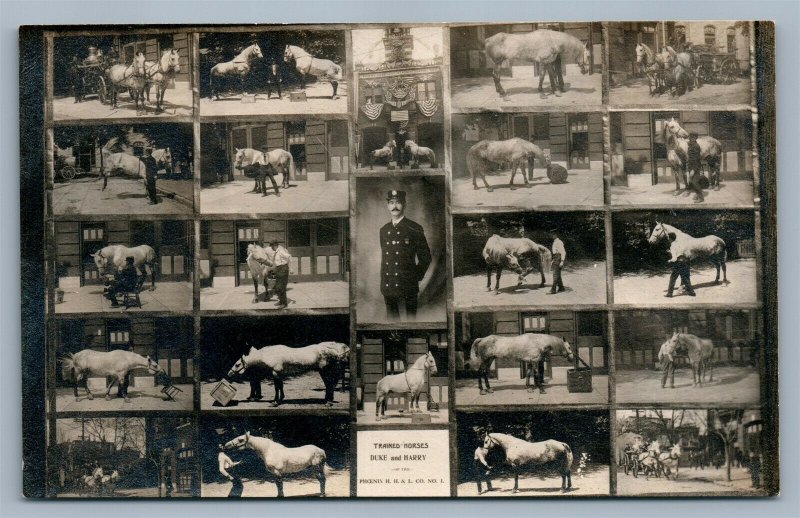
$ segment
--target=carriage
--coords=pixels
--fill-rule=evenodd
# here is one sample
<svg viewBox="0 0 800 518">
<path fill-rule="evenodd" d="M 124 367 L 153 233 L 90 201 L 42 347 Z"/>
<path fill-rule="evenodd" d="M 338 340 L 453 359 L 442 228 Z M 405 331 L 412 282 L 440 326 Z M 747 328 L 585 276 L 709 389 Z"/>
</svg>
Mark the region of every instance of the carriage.
<svg viewBox="0 0 800 518">
<path fill-rule="evenodd" d="M 634 477 L 638 477 L 640 469 L 638 457 L 640 452 L 633 450 L 626 450 L 623 454 L 624 456 L 621 460 L 622 465 L 625 475 L 633 474 Z"/>
<path fill-rule="evenodd" d="M 82 85 L 82 97 L 89 95 L 96 95 L 101 103 L 105 104 L 110 95 L 109 89 L 106 78 L 106 72 L 109 67 L 114 64 L 114 60 L 103 56 L 97 48 L 90 46 L 88 50 L 89 54 L 77 67 L 77 73 L 79 74 Z"/>
<path fill-rule="evenodd" d="M 742 72 L 735 52 L 714 52 L 712 46 L 700 45 L 694 45 L 690 51 L 696 64 L 695 73 L 698 81 L 702 84 L 730 84 L 736 82 Z"/>
<path fill-rule="evenodd" d="M 88 173 L 82 169 L 77 163 L 76 158 L 66 151 L 56 147 L 55 158 L 55 165 L 54 169 L 56 177 L 66 181 L 72 180 L 73 179 L 80 175 Z"/>
</svg>

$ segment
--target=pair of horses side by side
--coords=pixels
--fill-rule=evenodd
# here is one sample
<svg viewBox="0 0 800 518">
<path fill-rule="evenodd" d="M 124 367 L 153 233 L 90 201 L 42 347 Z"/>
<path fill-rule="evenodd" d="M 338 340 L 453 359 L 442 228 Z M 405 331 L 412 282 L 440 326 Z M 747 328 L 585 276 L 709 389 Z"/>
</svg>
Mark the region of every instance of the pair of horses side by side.
<svg viewBox="0 0 800 518">
<path fill-rule="evenodd" d="M 636 478 L 641 471 L 646 477 L 648 481 L 650 477 L 660 478 L 662 474 L 669 480 L 671 474 L 673 481 L 677 479 L 679 459 L 682 453 L 682 449 L 679 443 L 674 444 L 669 451 L 663 451 L 659 441 L 655 440 L 648 443 L 642 435 L 631 432 L 624 432 L 617 437 L 616 445 L 618 466 L 624 467 L 626 475 L 630 469 Z"/>
<path fill-rule="evenodd" d="M 163 110 L 163 103 L 165 92 L 176 73 L 180 71 L 180 56 L 177 49 L 168 49 L 163 51 L 160 59 L 155 62 L 147 61 L 143 52 L 137 52 L 131 65 L 119 64 L 111 66 L 106 72 L 106 76 L 109 82 L 111 104 L 115 109 L 118 105 L 117 95 L 119 91 L 127 91 L 134 103 L 134 108 L 138 111 L 141 102 L 141 109 L 145 110 L 145 99 L 150 103 L 150 89 L 155 86 L 156 104 L 156 110 L 159 112 Z"/>
<path fill-rule="evenodd" d="M 89 494 L 108 495 L 113 495 L 120 478 L 119 472 L 115 469 L 108 475 L 103 474 L 102 468 L 98 468 L 93 474 L 80 476 L 76 481 L 76 485 L 79 493 Z"/>
<path fill-rule="evenodd" d="M 477 178 L 479 174 L 488 192 L 493 192 L 493 188 L 486 179 L 486 173 L 493 167 L 502 164 L 510 164 L 511 172 L 511 177 L 509 181 L 509 188 L 515 191 L 514 180 L 518 168 L 520 170 L 525 186 L 529 186 L 529 180 L 533 181 L 534 164 L 537 159 L 548 171 L 548 175 L 552 183 L 561 183 L 565 180 L 553 179 L 550 174 L 552 166 L 550 158 L 537 145 L 517 137 L 499 141 L 483 140 L 471 146 L 467 153 L 467 164 L 472 180 L 474 190 L 478 190 Z M 528 167 L 526 172 L 525 166 L 526 162 Z"/>
<path fill-rule="evenodd" d="M 284 61 L 288 63 L 293 61 L 301 79 L 301 89 L 306 90 L 306 75 L 310 75 L 328 80 L 332 87 L 331 99 L 337 99 L 338 82 L 343 79 L 343 71 L 341 66 L 329 60 L 316 58 L 300 47 L 292 45 L 287 45 L 284 51 Z M 220 100 L 219 92 L 215 83 L 215 78 L 234 77 L 238 79 L 243 97 L 245 93 L 244 80 L 251 70 L 253 60 L 263 58 L 262 50 L 258 44 L 254 43 L 241 51 L 233 60 L 216 64 L 211 68 L 209 80 L 210 91 L 209 98 Z"/>
<path fill-rule="evenodd" d="M 727 250 L 725 241 L 714 235 L 710 235 L 699 238 L 692 237 L 673 226 L 657 221 L 648 238 L 648 243 L 653 246 L 664 241 L 671 241 L 670 245 L 671 263 L 682 258 L 690 263 L 706 260 L 712 263 L 716 269 L 715 285 L 720 282 L 720 270 L 723 276 L 722 282 L 728 285 L 726 264 L 727 258 Z"/>
<path fill-rule="evenodd" d="M 431 148 L 420 146 L 411 140 L 406 140 L 404 147 L 411 156 L 411 168 L 420 168 L 420 157 L 426 158 L 431 168 L 437 167 L 435 152 Z M 374 169 L 375 160 L 380 160 L 391 161 L 397 148 L 396 144 L 392 139 L 382 147 L 369 152 L 370 170 Z"/>
<path fill-rule="evenodd" d="M 713 342 L 709 339 L 704 339 L 692 334 L 674 332 L 671 338 L 664 342 L 661 347 L 658 354 L 658 358 L 662 365 L 662 368 L 667 368 L 667 362 L 677 353 L 687 354 L 689 358 L 692 370 L 694 386 L 702 386 L 707 374 L 709 375 L 709 381 L 713 381 L 713 355 L 714 347 Z"/>
<path fill-rule="evenodd" d="M 134 352 L 122 350 L 104 351 L 98 351 L 90 349 L 85 349 L 75 353 L 66 355 L 61 360 L 63 378 L 73 383 L 75 401 L 79 401 L 78 386 L 79 382 L 83 382 L 88 399 L 92 400 L 94 396 L 88 386 L 88 378 L 94 376 L 100 377 L 105 376 L 112 377 L 106 391 L 105 400 L 111 400 L 110 392 L 116 382 L 118 388 L 117 397 L 124 398 L 126 403 L 130 401 L 128 390 L 131 371 L 138 369 L 147 369 L 149 374 L 154 375 L 165 372 L 157 363 L 148 356 L 142 356 Z"/>
<path fill-rule="evenodd" d="M 243 170 L 246 176 L 255 178 L 255 185 L 252 192 L 261 192 L 263 196 L 267 196 L 266 178 L 269 178 L 277 196 L 280 196 L 280 191 L 274 177 L 278 173 L 282 174 L 282 188 L 289 189 L 289 180 L 295 176 L 295 166 L 293 157 L 290 152 L 279 148 L 264 152 L 249 148 L 240 149 L 235 148 L 234 167 L 238 170 Z"/>
<path fill-rule="evenodd" d="M 491 335 L 474 340 L 469 352 L 468 366 L 478 372 L 478 385 L 481 395 L 493 392 L 488 380 L 488 371 L 492 363 L 497 359 L 512 359 L 527 364 L 526 385 L 527 391 L 532 391 L 538 387 L 542 391 L 541 381 L 538 376 L 534 375 L 534 386 L 530 384 L 531 374 L 537 372 L 540 363 L 549 355 L 565 356 L 570 362 L 574 359 L 573 352 L 568 342 L 561 337 L 546 334 L 534 333 L 527 333 L 511 337 L 505 336 Z"/>
<path fill-rule="evenodd" d="M 572 488 L 571 475 L 571 470 L 573 462 L 573 454 L 569 445 L 560 441 L 552 440 L 531 443 L 504 433 L 487 433 L 484 439 L 483 446 L 488 450 L 498 448 L 502 450 L 505 458 L 504 463 L 511 467 L 514 478 L 513 494 L 519 492 L 519 475 L 527 470 L 532 471 L 536 468 L 546 465 L 555 467 L 562 479 L 561 489 L 565 492 Z"/>
<path fill-rule="evenodd" d="M 698 72 L 698 66 L 693 54 L 685 52 L 677 52 L 670 46 L 663 47 L 666 52 L 656 54 L 648 45 L 638 42 L 635 48 L 636 64 L 647 76 L 650 96 L 659 95 L 668 90 L 672 97 L 679 96 L 688 91 L 701 86 Z"/>
<path fill-rule="evenodd" d="M 326 497 L 325 491 L 326 477 L 333 470 L 326 464 L 327 458 L 326 453 L 323 449 L 313 445 L 305 445 L 293 448 L 284 446 L 268 438 L 255 436 L 248 432 L 233 439 L 224 444 L 223 449 L 229 451 L 236 451 L 253 450 L 263 462 L 266 469 L 274 478 L 279 498 L 284 498 L 283 480 L 284 476 L 300 473 L 306 471 L 313 471 L 320 484 L 320 497 Z"/>
<path fill-rule="evenodd" d="M 376 404 L 375 413 L 377 422 L 385 417 L 387 402 L 386 398 L 390 393 L 409 394 L 409 411 L 414 412 L 420 412 L 419 399 L 429 376 L 438 372 L 435 360 L 432 354 L 429 350 L 425 355 L 420 356 L 405 372 L 397 374 L 385 376 L 378 381 L 376 388 Z"/>
<path fill-rule="evenodd" d="M 678 195 L 681 190 L 681 178 L 685 189 L 689 189 L 689 180 L 687 176 L 689 134 L 674 117 L 663 123 L 661 137 L 667 148 L 667 158 L 672 168 L 676 184 L 674 195 Z M 696 141 L 700 149 L 700 162 L 705 161 L 709 168 L 709 186 L 715 190 L 720 190 L 721 165 L 723 152 L 721 143 L 715 138 L 708 136 L 699 136 Z M 694 174 L 702 174 L 699 170 Z"/>
<path fill-rule="evenodd" d="M 482 256 L 486 264 L 487 282 L 487 291 L 491 291 L 491 281 L 492 273 L 496 273 L 496 279 L 494 291 L 498 295 L 501 275 L 504 268 L 510 269 L 518 275 L 517 286 L 522 285 L 527 275 L 533 271 L 533 261 L 537 263 L 541 277 L 541 287 L 545 286 L 546 282 L 545 273 L 551 266 L 552 256 L 550 251 L 547 247 L 538 244 L 527 238 L 507 238 L 494 234 L 487 241 L 482 252 Z M 526 265 L 523 269 L 522 263 Z"/>
<path fill-rule="evenodd" d="M 484 40 L 484 51 L 494 64 L 492 75 L 497 93 L 505 100 L 508 100 L 506 92 L 501 85 L 499 67 L 504 63 L 538 63 L 544 68 L 540 72 L 538 92 L 543 93 L 542 87 L 546 70 L 549 77 L 550 85 L 553 95 L 558 95 L 557 91 L 564 92 L 565 88 L 561 68 L 563 61 L 577 63 L 582 74 L 587 74 L 591 64 L 591 53 L 589 47 L 576 37 L 562 32 L 545 29 L 539 29 L 528 33 L 518 34 L 498 33 Z"/>
<path fill-rule="evenodd" d="M 342 378 L 349 359 L 350 348 L 346 344 L 328 341 L 303 347 L 294 348 L 283 345 L 273 345 L 258 349 L 251 347 L 248 353 L 241 356 L 227 372 L 227 378 L 244 375 L 250 369 L 266 372 L 267 376 L 273 380 L 275 392 L 272 406 L 279 406 L 285 399 L 284 380 L 313 371 L 319 372 L 325 386 L 324 405 L 331 406 L 334 402 L 334 391 L 337 384 Z M 255 395 L 251 393 L 251 398 Z"/>
</svg>

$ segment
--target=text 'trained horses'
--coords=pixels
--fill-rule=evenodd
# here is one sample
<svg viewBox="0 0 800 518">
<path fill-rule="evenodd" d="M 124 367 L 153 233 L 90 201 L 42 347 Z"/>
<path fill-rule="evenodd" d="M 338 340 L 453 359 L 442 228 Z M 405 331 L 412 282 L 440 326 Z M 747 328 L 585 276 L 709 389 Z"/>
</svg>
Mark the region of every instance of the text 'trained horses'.
<svg viewBox="0 0 800 518">
<path fill-rule="evenodd" d="M 310 75 L 323 78 L 328 80 L 332 87 L 332 92 L 331 99 L 337 99 L 338 82 L 343 79 L 342 67 L 330 60 L 318 58 L 314 57 L 299 46 L 287 45 L 284 52 L 284 61 L 287 62 L 294 60 L 296 69 L 300 73 L 301 79 L 301 87 L 304 91 L 306 87 L 305 75 Z"/>
<path fill-rule="evenodd" d="M 219 93 L 215 84 L 214 78 L 222 78 L 228 76 L 232 76 L 238 78 L 241 88 L 242 96 L 245 96 L 244 77 L 250 72 L 252 60 L 264 57 L 260 47 L 256 42 L 243 50 L 232 60 L 214 65 L 210 71 L 209 79 L 210 93 L 209 97 L 213 100 L 215 96 L 219 101 Z"/>
<path fill-rule="evenodd" d="M 326 470 L 330 469 L 326 463 L 326 454 L 324 450 L 314 445 L 306 445 L 292 448 L 286 447 L 270 439 L 251 435 L 249 431 L 223 445 L 225 450 L 235 450 L 240 451 L 246 449 L 254 450 L 264 464 L 267 470 L 275 479 L 279 498 L 284 497 L 283 484 L 283 476 L 301 472 L 310 468 L 314 471 L 320 484 L 320 497 L 325 497 Z"/>
<path fill-rule="evenodd" d="M 526 140 L 517 137 L 499 141 L 483 140 L 470 147 L 467 153 L 467 165 L 471 175 L 474 189 L 478 190 L 477 176 L 480 176 L 488 192 L 493 192 L 493 187 L 489 185 L 486 179 L 486 173 L 491 165 L 510 164 L 511 170 L 510 189 L 515 189 L 513 182 L 518 168 L 519 168 L 526 186 L 532 179 L 535 160 L 539 159 L 540 163 L 546 167 L 549 165 L 549 160 L 538 146 Z M 525 168 L 526 161 L 528 166 L 527 176 Z"/>
<path fill-rule="evenodd" d="M 562 492 L 572 488 L 571 479 L 571 469 L 573 461 L 573 454 L 570 446 L 565 443 L 554 440 L 549 440 L 531 443 L 504 433 L 487 433 L 484 439 L 484 449 L 501 448 L 505 454 L 505 463 L 511 467 L 514 475 L 514 494 L 519 491 L 518 484 L 519 474 L 525 470 L 547 464 L 555 466 L 562 478 Z"/>
<path fill-rule="evenodd" d="M 89 399 L 93 399 L 93 395 L 88 387 L 87 381 L 90 376 L 108 376 L 112 378 L 105 395 L 106 399 L 110 399 L 110 392 L 115 382 L 118 386 L 118 397 L 124 397 L 127 403 L 129 399 L 128 394 L 129 375 L 132 370 L 139 369 L 147 369 L 149 373 L 154 375 L 164 371 L 159 365 L 148 356 L 142 356 L 133 352 L 124 350 L 100 351 L 85 349 L 76 353 L 66 355 L 61 360 L 63 377 L 69 381 L 74 381 L 74 397 L 78 400 L 78 383 L 82 380 Z"/>
<path fill-rule="evenodd" d="M 409 410 L 413 413 L 416 401 L 416 411 L 419 411 L 419 399 L 428 377 L 428 373 L 437 374 L 437 368 L 435 360 L 430 350 L 427 354 L 421 356 L 403 373 L 385 376 L 378 381 L 376 389 L 376 420 L 380 420 L 385 414 L 386 402 L 387 395 L 391 393 L 402 393 L 410 395 Z"/>
<path fill-rule="evenodd" d="M 541 391 L 541 381 L 534 375 L 534 387 L 530 386 L 531 374 L 537 372 L 538 367 L 547 355 L 565 356 L 568 360 L 573 361 L 573 353 L 568 342 L 561 337 L 546 334 L 532 333 L 527 333 L 517 336 L 505 336 L 491 335 L 474 340 L 469 353 L 469 364 L 471 368 L 479 372 L 478 383 L 481 395 L 493 392 L 490 386 L 488 378 L 488 369 L 497 358 L 508 358 L 527 364 L 526 383 L 529 391 L 533 390 L 538 385 Z M 484 391 L 483 381 L 486 386 Z"/>
<path fill-rule="evenodd" d="M 715 284 L 720 283 L 720 270 L 722 270 L 724 283 L 728 284 L 726 269 L 727 251 L 725 242 L 719 237 L 712 235 L 696 238 L 691 236 L 668 224 L 657 222 L 650 234 L 648 242 L 653 245 L 665 240 L 673 239 L 670 245 L 671 263 L 681 258 L 689 262 L 695 262 L 708 259 L 716 268 Z"/>
<path fill-rule="evenodd" d="M 284 381 L 288 378 L 301 375 L 311 371 L 319 372 L 325 386 L 325 404 L 329 406 L 334 403 L 334 390 L 337 384 L 342 378 L 345 367 L 349 361 L 349 348 L 346 344 L 328 341 L 303 347 L 294 348 L 283 345 L 276 345 L 268 346 L 258 349 L 251 347 L 249 353 L 242 355 L 230 369 L 227 374 L 228 377 L 242 374 L 252 367 L 265 369 L 273 381 L 275 389 L 274 406 L 280 405 L 285 398 L 283 387 Z"/>
<path fill-rule="evenodd" d="M 541 287 L 546 284 L 545 271 L 551 266 L 552 256 L 550 250 L 546 247 L 538 244 L 527 238 L 506 238 L 495 234 L 490 237 L 483 249 L 482 253 L 487 269 L 487 291 L 491 291 L 491 281 L 492 271 L 496 272 L 495 292 L 499 294 L 499 282 L 503 268 L 510 268 L 518 274 L 518 280 L 517 285 L 522 285 L 526 276 L 534 269 L 530 262 L 535 259 L 538 263 L 541 276 Z M 528 266 L 523 269 L 520 260 L 525 261 Z"/>
<path fill-rule="evenodd" d="M 134 265 L 140 277 L 139 286 L 143 285 L 148 274 L 151 279 L 151 290 L 155 290 L 155 273 L 157 258 L 155 250 L 150 245 L 141 245 L 134 247 L 128 247 L 124 245 L 109 245 L 90 255 L 94 261 L 100 275 L 105 275 L 108 270 L 120 271 L 125 265 L 127 257 L 133 257 L 134 261 Z"/>
</svg>

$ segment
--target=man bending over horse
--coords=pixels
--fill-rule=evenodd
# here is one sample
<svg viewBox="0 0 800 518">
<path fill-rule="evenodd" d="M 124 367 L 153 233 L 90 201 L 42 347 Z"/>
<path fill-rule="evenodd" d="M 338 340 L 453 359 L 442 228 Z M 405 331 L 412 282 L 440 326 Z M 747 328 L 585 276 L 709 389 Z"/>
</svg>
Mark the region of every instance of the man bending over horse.
<svg viewBox="0 0 800 518">
<path fill-rule="evenodd" d="M 670 298 L 673 296 L 674 287 L 678 277 L 680 277 L 685 291 L 689 296 L 696 296 L 691 283 L 690 274 L 689 261 L 682 255 L 677 258 L 672 259 L 672 270 L 669 281 L 667 292 L 665 297 Z M 670 241 L 674 241 L 677 237 L 671 232 L 669 236 Z"/>
<path fill-rule="evenodd" d="M 478 489 L 478 494 L 482 494 L 482 481 L 485 480 L 487 487 L 487 492 L 493 491 L 490 475 L 491 467 L 485 458 L 490 450 L 482 445 L 477 447 L 474 453 L 474 467 L 476 475 L 476 481 Z"/>
<path fill-rule="evenodd" d="M 116 298 L 117 294 L 127 292 L 135 291 L 138 287 L 138 272 L 135 267 L 133 257 L 127 257 L 125 266 L 114 276 L 114 279 L 109 282 L 105 296 L 111 301 L 111 307 L 118 307 L 119 304 Z"/>
<path fill-rule="evenodd" d="M 702 173 L 701 154 L 701 150 L 697 141 L 698 135 L 692 131 L 689 136 L 687 155 L 687 170 L 689 177 L 688 187 L 695 192 L 694 202 L 704 202 L 701 183 Z"/>
</svg>

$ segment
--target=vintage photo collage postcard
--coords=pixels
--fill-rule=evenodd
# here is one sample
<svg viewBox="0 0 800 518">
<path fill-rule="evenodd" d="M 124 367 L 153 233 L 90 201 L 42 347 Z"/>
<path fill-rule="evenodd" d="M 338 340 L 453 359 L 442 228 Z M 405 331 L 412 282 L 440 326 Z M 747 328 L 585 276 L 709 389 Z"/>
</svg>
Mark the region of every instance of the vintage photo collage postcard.
<svg viewBox="0 0 800 518">
<path fill-rule="evenodd" d="M 763 259 L 774 246 L 773 25 L 749 21 L 644 21 L 411 24 L 47 27 L 21 30 L 21 49 L 41 61 L 40 110 L 44 118 L 34 130 L 41 168 L 41 267 L 42 349 L 29 341 L 22 354 L 40 356 L 39 429 L 25 429 L 25 437 L 38 438 L 42 487 L 25 486 L 28 496 L 65 498 L 763 496 L 778 492 L 775 274 Z"/>
</svg>

